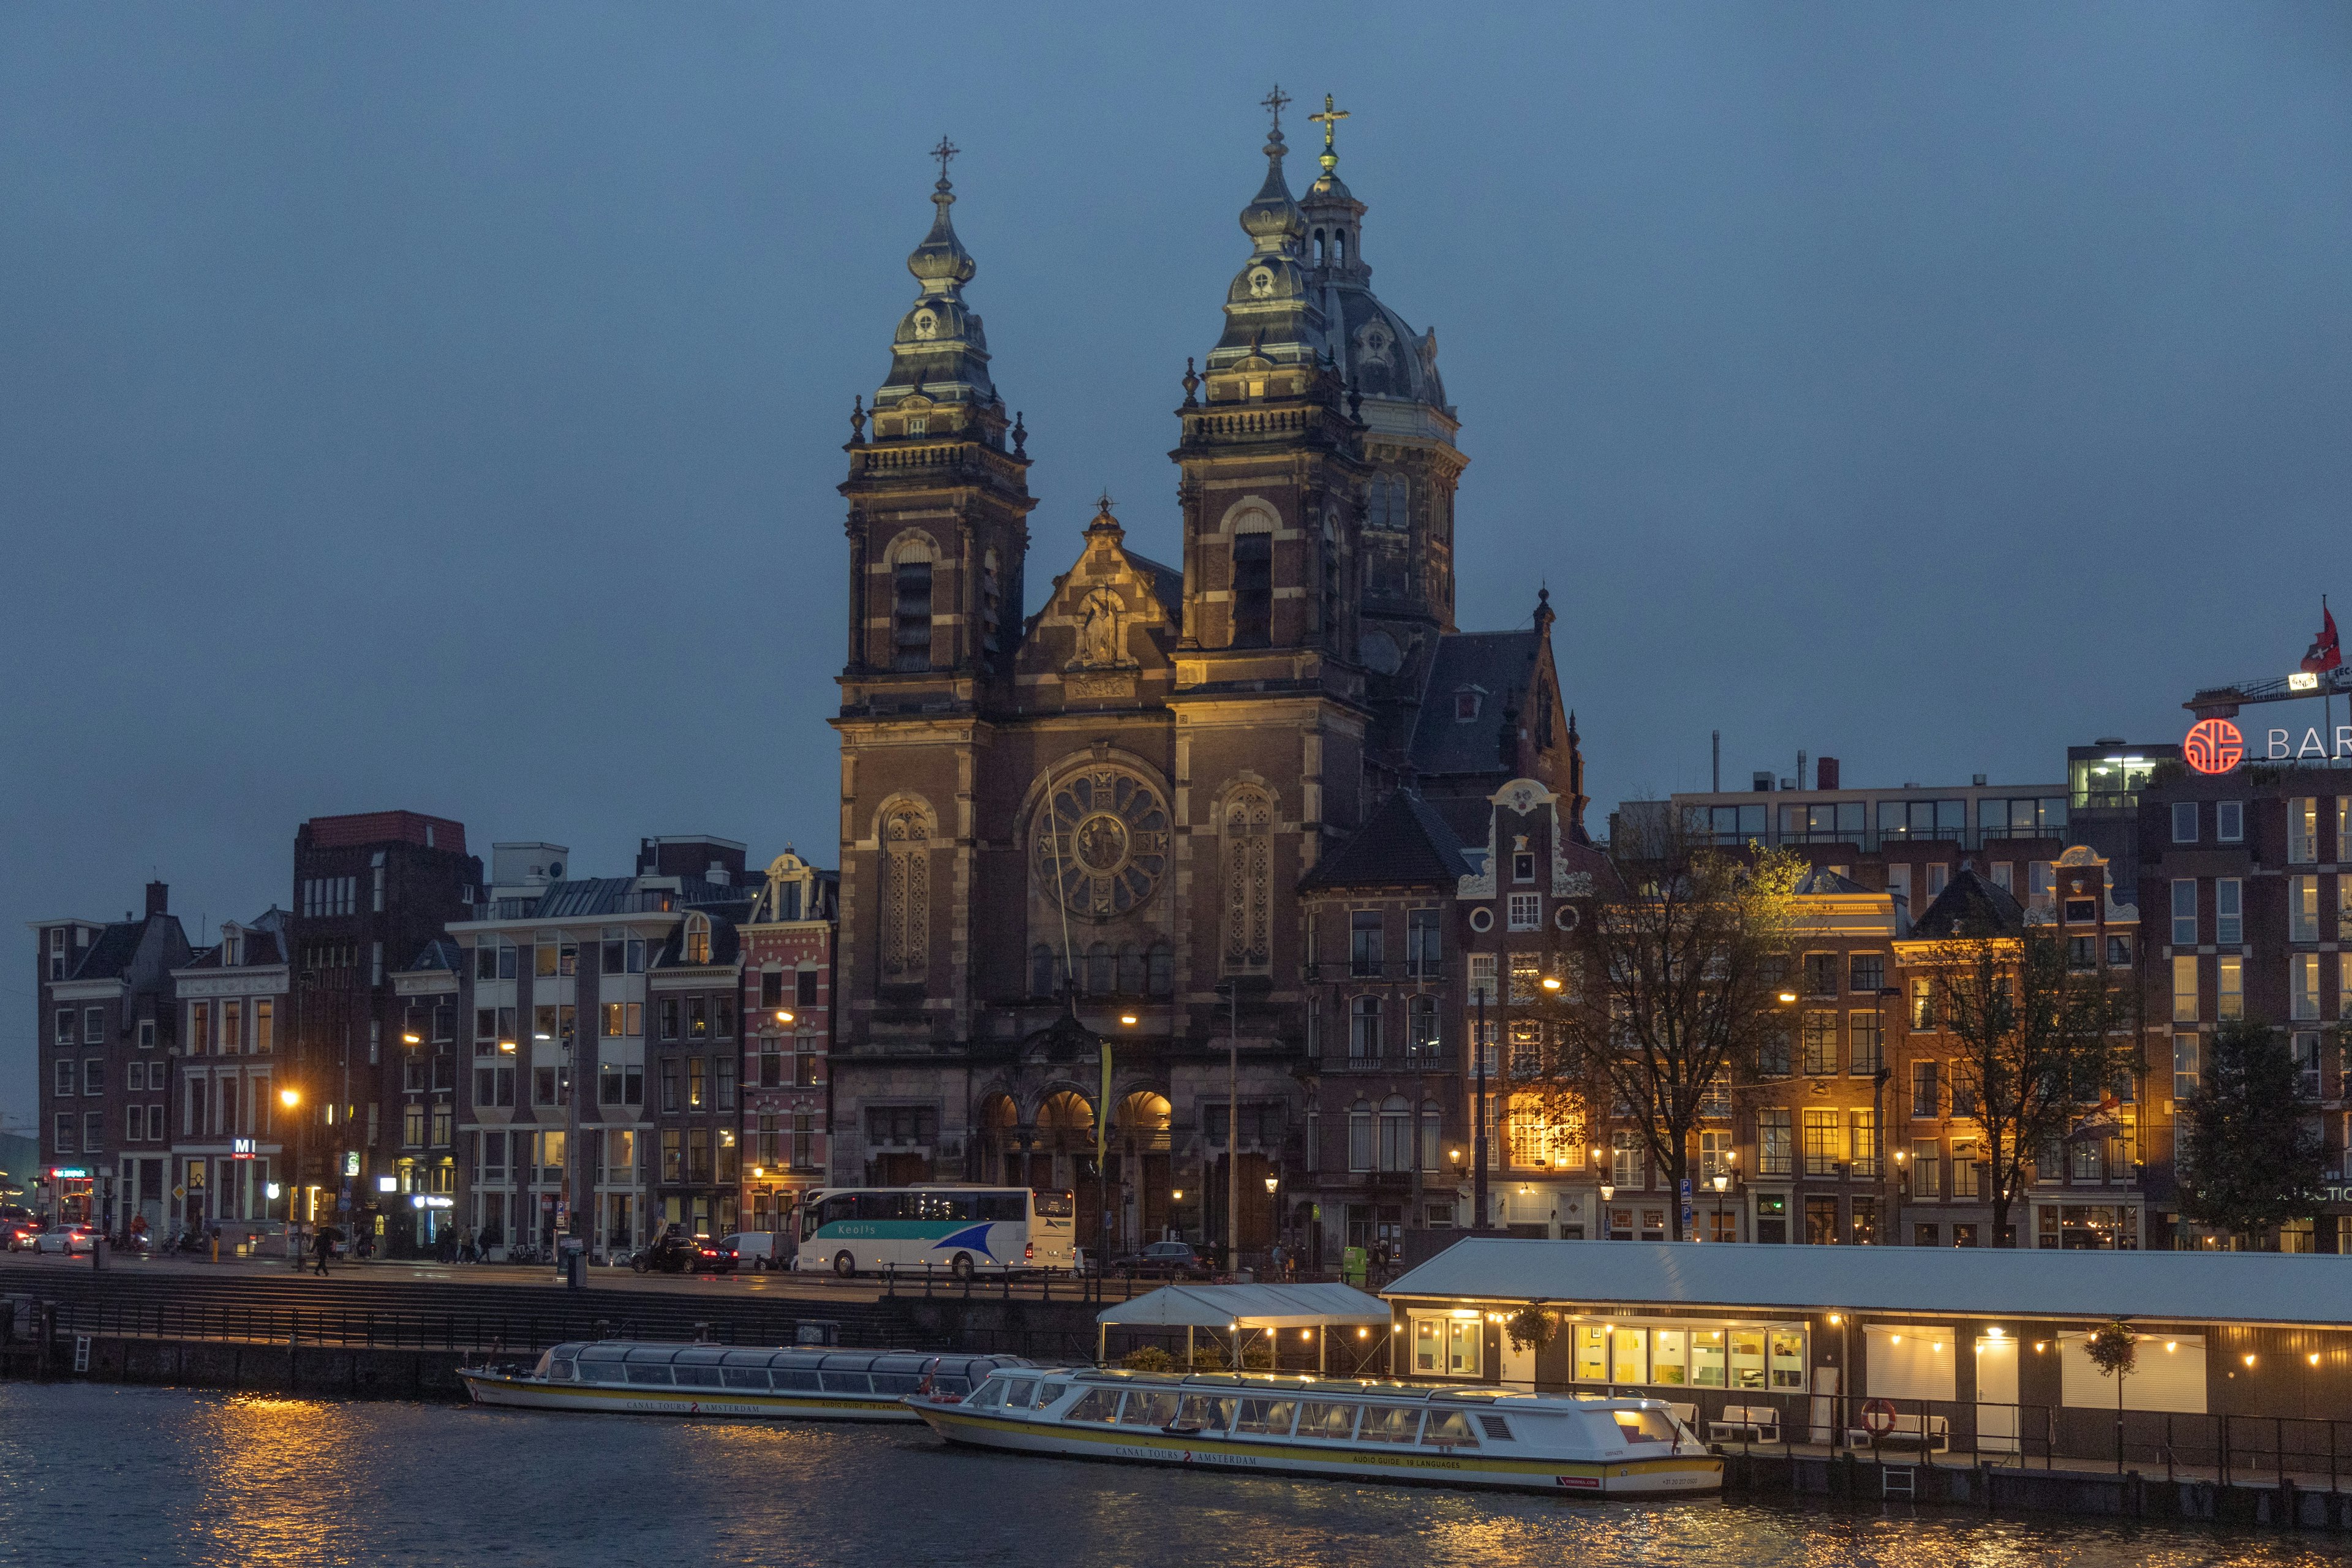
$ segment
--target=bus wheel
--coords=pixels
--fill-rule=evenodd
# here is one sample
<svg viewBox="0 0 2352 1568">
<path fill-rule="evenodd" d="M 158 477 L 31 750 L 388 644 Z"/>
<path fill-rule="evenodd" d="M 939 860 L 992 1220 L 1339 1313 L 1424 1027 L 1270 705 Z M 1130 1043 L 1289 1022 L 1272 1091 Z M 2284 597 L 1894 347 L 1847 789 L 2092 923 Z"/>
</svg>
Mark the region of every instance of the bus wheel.
<svg viewBox="0 0 2352 1568">
<path fill-rule="evenodd" d="M 837 1276 L 845 1279 L 855 1278 L 855 1260 L 851 1252 L 845 1250 L 837 1254 L 834 1261 L 834 1268 Z"/>
<path fill-rule="evenodd" d="M 975 1271 L 974 1261 L 968 1253 L 959 1252 L 952 1260 L 950 1266 L 951 1276 L 959 1282 L 969 1282 Z"/>
</svg>

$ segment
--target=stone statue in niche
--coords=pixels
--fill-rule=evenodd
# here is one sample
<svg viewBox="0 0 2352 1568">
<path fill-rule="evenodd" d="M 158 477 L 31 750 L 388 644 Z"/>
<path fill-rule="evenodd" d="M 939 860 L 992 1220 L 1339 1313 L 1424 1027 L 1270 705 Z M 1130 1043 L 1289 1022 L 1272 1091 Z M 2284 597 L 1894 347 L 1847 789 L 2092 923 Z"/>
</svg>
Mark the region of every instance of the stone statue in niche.
<svg viewBox="0 0 2352 1568">
<path fill-rule="evenodd" d="M 1125 658 L 1118 628 L 1123 609 L 1118 597 L 1109 588 L 1098 587 L 1091 591 L 1081 604 L 1072 668 L 1086 669 L 1129 668 L 1134 662 Z"/>
</svg>

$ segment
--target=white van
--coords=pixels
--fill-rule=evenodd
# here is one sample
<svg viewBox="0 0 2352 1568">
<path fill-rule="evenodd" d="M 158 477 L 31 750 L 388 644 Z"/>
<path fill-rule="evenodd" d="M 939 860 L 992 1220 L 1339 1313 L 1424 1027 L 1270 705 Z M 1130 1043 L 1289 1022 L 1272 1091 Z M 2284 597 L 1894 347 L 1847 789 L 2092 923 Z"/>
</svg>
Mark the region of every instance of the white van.
<svg viewBox="0 0 2352 1568">
<path fill-rule="evenodd" d="M 730 1235 L 719 1239 L 716 1246 L 734 1249 L 739 1268 L 762 1270 L 789 1267 L 782 1258 L 778 1244 L 780 1239 L 776 1233 L 749 1232 Z"/>
</svg>

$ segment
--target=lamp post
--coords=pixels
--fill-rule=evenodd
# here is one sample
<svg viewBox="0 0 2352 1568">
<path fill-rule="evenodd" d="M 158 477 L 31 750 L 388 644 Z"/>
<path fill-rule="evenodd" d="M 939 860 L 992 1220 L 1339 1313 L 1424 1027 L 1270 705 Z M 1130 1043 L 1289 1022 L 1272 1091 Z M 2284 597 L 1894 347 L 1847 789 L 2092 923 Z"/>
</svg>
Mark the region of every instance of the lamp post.
<svg viewBox="0 0 2352 1568">
<path fill-rule="evenodd" d="M 1717 1195 L 1716 1213 L 1716 1239 L 1720 1239 L 1721 1221 L 1723 1215 L 1723 1198 L 1729 1184 L 1729 1174 L 1719 1171 L 1710 1180 Z"/>
<path fill-rule="evenodd" d="M 287 1184 L 288 1205 L 287 1218 L 289 1255 L 299 1269 L 301 1254 L 297 1240 L 297 1223 L 295 1215 L 296 1195 L 300 1190 L 301 1123 L 297 1117 L 293 1129 L 294 1152 L 292 1179 Z M 301 1102 L 300 1090 L 289 1086 L 279 1089 L 279 1100 L 289 1113 L 295 1111 Z"/>
<path fill-rule="evenodd" d="M 1486 1018 L 1486 990 L 1483 987 L 1478 991 L 1476 1038 L 1474 1042 L 1475 1064 L 1475 1129 L 1473 1145 L 1473 1205 L 1472 1228 L 1474 1232 L 1486 1228 L 1487 1211 L 1487 1176 L 1488 1149 L 1486 1110 L 1487 1081 L 1488 1028 Z"/>
<path fill-rule="evenodd" d="M 1599 1186 L 1600 1200 L 1603 1207 L 1596 1215 L 1599 1239 L 1610 1239 L 1608 1216 L 1605 1206 L 1613 1199 L 1616 1189 L 1613 1184 L 1604 1181 Z"/>
<path fill-rule="evenodd" d="M 1225 1268 L 1229 1275 L 1236 1268 L 1238 1258 L 1238 1008 L 1239 977 L 1229 977 L 1215 988 L 1229 999 L 1229 1088 L 1227 1140 L 1227 1224 Z"/>
</svg>

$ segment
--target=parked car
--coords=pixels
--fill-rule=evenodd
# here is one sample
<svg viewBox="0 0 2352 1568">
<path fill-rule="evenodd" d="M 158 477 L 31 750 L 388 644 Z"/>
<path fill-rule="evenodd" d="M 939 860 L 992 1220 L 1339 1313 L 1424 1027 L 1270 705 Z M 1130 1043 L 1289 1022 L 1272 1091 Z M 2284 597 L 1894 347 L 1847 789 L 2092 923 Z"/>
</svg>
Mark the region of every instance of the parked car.
<svg viewBox="0 0 2352 1568">
<path fill-rule="evenodd" d="M 39 1232 L 34 1238 L 34 1248 L 37 1253 L 57 1253 L 69 1256 L 74 1253 L 87 1253 L 92 1251 L 96 1244 L 96 1232 L 86 1225 L 77 1223 L 53 1226 Z"/>
<path fill-rule="evenodd" d="M 31 1248 L 42 1227 L 37 1220 L 25 1219 L 0 1219 L 0 1243 L 8 1252 Z"/>
<path fill-rule="evenodd" d="M 705 1237 L 669 1233 L 658 1238 L 635 1257 L 631 1265 L 637 1273 L 655 1271 L 672 1273 L 731 1273 L 737 1266 L 737 1256 L 733 1248 Z"/>
<path fill-rule="evenodd" d="M 779 1246 L 780 1238 L 774 1232 L 743 1232 L 720 1237 L 716 1244 L 718 1247 L 730 1250 L 734 1254 L 738 1266 L 746 1266 L 760 1271 L 787 1268 L 789 1264 Z"/>
<path fill-rule="evenodd" d="M 1210 1262 L 1196 1252 L 1188 1242 L 1178 1241 L 1162 1241 L 1149 1244 L 1139 1251 L 1113 1260 L 1110 1268 L 1115 1272 L 1130 1270 L 1139 1276 L 1154 1277 L 1206 1279 L 1213 1272 Z"/>
</svg>

